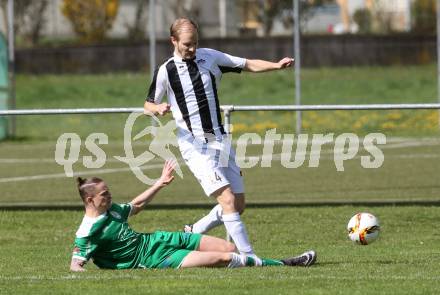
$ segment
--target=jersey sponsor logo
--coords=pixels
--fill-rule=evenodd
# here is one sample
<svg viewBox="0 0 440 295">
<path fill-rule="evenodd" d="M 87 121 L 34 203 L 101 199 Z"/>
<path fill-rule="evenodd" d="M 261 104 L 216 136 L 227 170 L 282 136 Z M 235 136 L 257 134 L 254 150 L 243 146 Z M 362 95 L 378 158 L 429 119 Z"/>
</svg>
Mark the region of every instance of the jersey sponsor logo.
<svg viewBox="0 0 440 295">
<path fill-rule="evenodd" d="M 206 62 L 207 61 L 203 59 L 199 59 L 198 61 L 197 59 L 197 64 L 202 64 Z"/>
</svg>

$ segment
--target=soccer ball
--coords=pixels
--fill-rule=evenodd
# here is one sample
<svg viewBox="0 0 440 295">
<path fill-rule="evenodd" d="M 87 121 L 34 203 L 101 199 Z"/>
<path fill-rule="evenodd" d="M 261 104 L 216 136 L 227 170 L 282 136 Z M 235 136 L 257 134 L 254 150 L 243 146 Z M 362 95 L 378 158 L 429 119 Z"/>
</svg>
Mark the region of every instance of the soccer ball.
<svg viewBox="0 0 440 295">
<path fill-rule="evenodd" d="M 366 245 L 370 244 L 378 238 L 380 229 L 379 220 L 373 215 L 369 213 L 358 213 L 352 217 L 349 221 L 347 227 L 348 232 L 348 236 L 351 240 L 357 244 Z"/>
</svg>

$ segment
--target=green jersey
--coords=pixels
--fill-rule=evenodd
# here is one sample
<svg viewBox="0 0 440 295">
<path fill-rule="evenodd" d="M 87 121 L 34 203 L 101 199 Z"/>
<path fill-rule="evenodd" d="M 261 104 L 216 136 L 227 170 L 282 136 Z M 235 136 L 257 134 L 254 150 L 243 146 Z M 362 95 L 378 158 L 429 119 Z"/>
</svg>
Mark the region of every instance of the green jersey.
<svg viewBox="0 0 440 295">
<path fill-rule="evenodd" d="M 81 224 L 76 234 L 74 245 L 73 258 L 79 259 L 85 261 L 92 259 L 95 264 L 101 268 L 119 269 L 136 268 L 156 268 L 173 267 L 178 268 L 186 255 L 193 250 L 197 249 L 202 235 L 175 232 L 175 233 L 158 231 L 154 233 L 138 233 L 132 230 L 128 224 L 127 221 L 131 211 L 131 204 L 117 204 L 113 203 L 110 209 L 103 214 L 95 218 L 84 216 Z"/>
</svg>

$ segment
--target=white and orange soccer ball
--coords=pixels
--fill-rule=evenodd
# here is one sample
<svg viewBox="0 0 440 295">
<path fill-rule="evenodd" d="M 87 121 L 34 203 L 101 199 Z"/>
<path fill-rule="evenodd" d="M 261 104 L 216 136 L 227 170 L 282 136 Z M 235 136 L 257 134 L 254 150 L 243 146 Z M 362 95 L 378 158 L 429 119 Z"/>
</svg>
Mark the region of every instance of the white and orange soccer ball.
<svg viewBox="0 0 440 295">
<path fill-rule="evenodd" d="M 351 240 L 357 244 L 363 245 L 367 245 L 372 243 L 378 238 L 380 230 L 380 226 L 379 221 L 375 216 L 369 213 L 358 213 L 352 217 L 349 221 L 347 227 L 348 232 L 348 236 Z"/>
</svg>

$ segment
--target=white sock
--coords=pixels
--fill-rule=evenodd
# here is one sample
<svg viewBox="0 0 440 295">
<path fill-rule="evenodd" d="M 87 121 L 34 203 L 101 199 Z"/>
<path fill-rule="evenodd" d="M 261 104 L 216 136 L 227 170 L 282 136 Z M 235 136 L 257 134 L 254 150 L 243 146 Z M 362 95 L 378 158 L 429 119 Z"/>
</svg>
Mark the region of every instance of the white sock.
<svg viewBox="0 0 440 295">
<path fill-rule="evenodd" d="M 200 233 L 202 234 L 207 232 L 213 228 L 223 223 L 222 218 L 222 207 L 218 204 L 205 216 L 193 224 L 192 232 L 195 233 Z"/>
<path fill-rule="evenodd" d="M 246 230 L 244 225 L 241 220 L 238 212 L 233 212 L 235 213 L 227 214 L 223 215 L 222 218 L 226 229 L 228 233 L 231 237 L 240 253 L 252 256 L 255 255 L 251 245 L 250 244 Z"/>
<path fill-rule="evenodd" d="M 228 266 L 228 268 L 234 268 L 247 266 L 246 265 L 245 261 L 246 263 L 245 257 L 246 256 L 235 253 L 231 253 L 231 260 Z"/>
<path fill-rule="evenodd" d="M 254 257 L 248 256 L 244 254 L 231 253 L 231 260 L 228 266 L 228 268 L 234 268 L 248 266 L 262 266 L 262 262 L 260 258 L 259 258 L 254 255 Z M 249 259 L 249 257 L 251 258 L 253 259 Z"/>
</svg>

